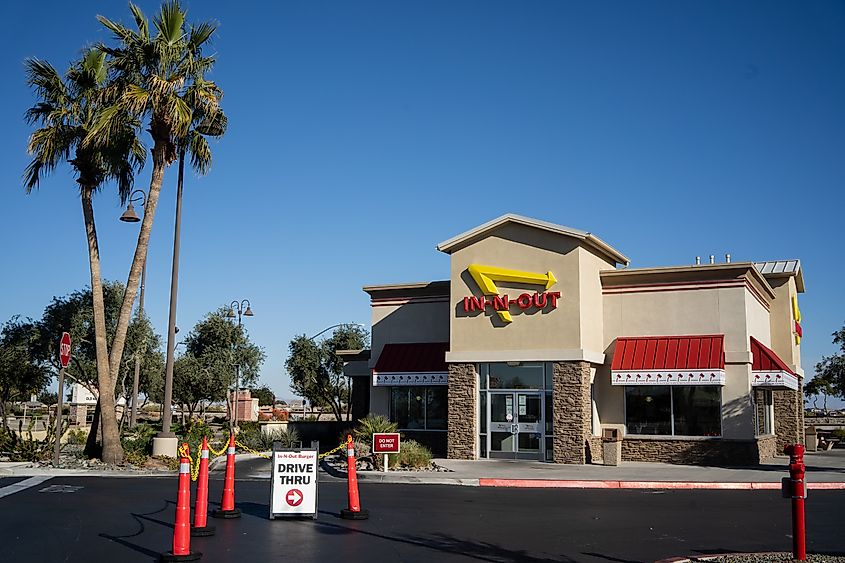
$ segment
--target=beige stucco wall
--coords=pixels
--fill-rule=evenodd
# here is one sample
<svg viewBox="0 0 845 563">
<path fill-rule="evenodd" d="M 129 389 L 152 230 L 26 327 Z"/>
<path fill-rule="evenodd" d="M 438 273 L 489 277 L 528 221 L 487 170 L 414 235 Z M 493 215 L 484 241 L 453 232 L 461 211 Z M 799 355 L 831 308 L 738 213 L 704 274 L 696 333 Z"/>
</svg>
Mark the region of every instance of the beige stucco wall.
<svg viewBox="0 0 845 563">
<path fill-rule="evenodd" d="M 369 370 L 374 367 L 385 344 L 392 343 L 427 342 L 449 342 L 449 303 L 445 295 L 442 301 L 434 302 L 412 302 L 394 305 L 372 304 L 371 356 Z M 375 414 L 388 415 L 390 394 L 388 387 L 373 387 L 370 382 L 370 411 Z"/>
<path fill-rule="evenodd" d="M 774 290 L 776 296 L 771 307 L 771 349 L 798 374 L 803 375 L 801 367 L 800 346 L 795 343 L 793 331 L 792 296 L 797 295 L 797 290 L 794 277 L 768 279 Z"/>
<path fill-rule="evenodd" d="M 585 349 L 591 359 L 601 361 L 601 301 L 599 269 L 611 269 L 612 265 L 579 245 L 576 239 L 520 225 L 509 224 L 502 227 L 491 235 L 451 254 L 451 284 L 450 328 L 451 336 L 450 361 L 562 360 L 582 359 Z M 513 323 L 503 323 L 489 306 L 483 314 L 467 315 L 463 310 L 463 298 L 469 296 L 480 296 L 481 292 L 467 271 L 471 263 L 539 273 L 552 272 L 558 282 L 547 290 L 561 292 L 557 308 L 544 311 L 530 310 L 524 312 L 517 307 L 510 307 Z M 497 283 L 500 293 L 514 299 L 523 293 L 543 292 L 543 286 Z"/>
<path fill-rule="evenodd" d="M 749 439 L 754 437 L 753 406 L 750 399 L 751 379 L 750 333 L 762 341 L 769 336 L 768 312 L 747 288 L 743 287 L 684 290 L 667 290 L 646 292 L 608 293 L 604 294 L 604 336 L 609 364 L 612 358 L 611 346 L 619 336 L 643 336 L 725 334 L 726 382 L 722 390 L 722 435 L 726 438 Z M 598 373 L 595 389 L 602 424 L 624 423 L 624 388 L 611 386 L 609 365 L 604 365 Z"/>
</svg>

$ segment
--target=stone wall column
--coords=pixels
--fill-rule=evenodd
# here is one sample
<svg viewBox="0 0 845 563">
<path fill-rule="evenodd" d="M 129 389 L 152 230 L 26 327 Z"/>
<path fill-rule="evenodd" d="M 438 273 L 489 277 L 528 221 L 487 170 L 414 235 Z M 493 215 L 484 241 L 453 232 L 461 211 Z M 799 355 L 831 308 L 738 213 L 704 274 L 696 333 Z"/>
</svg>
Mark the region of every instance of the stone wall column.
<svg viewBox="0 0 845 563">
<path fill-rule="evenodd" d="M 773 393 L 775 433 L 777 437 L 777 452 L 783 452 L 784 446 L 797 443 L 803 443 L 803 404 L 801 391 L 788 390 L 774 390 Z"/>
<path fill-rule="evenodd" d="M 476 459 L 477 455 L 478 427 L 478 418 L 476 406 L 478 399 L 477 377 L 474 364 L 468 364 L 454 363 L 449 365 L 448 397 L 447 454 L 448 459 Z"/>
<path fill-rule="evenodd" d="M 554 447 L 553 458 L 555 463 L 580 464 L 586 463 L 586 452 L 587 442 L 591 434 L 592 413 L 591 408 L 590 363 L 577 362 L 555 362 L 553 376 L 553 409 Z"/>
</svg>

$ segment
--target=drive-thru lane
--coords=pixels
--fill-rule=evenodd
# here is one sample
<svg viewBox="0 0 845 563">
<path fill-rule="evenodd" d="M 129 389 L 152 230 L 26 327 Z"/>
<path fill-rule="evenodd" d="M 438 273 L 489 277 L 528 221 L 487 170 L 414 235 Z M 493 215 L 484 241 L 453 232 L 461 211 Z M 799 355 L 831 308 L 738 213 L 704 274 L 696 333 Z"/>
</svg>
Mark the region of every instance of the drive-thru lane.
<svg viewBox="0 0 845 563">
<path fill-rule="evenodd" d="M 345 521 L 336 516 L 346 501 L 346 487 L 343 481 L 329 480 L 320 482 L 319 520 L 268 520 L 269 481 L 245 480 L 236 482 L 236 500 L 244 515 L 240 520 L 214 521 L 218 531 L 215 537 L 194 539 L 193 547 L 204 553 L 203 562 L 228 562 L 236 560 L 359 561 L 551 561 L 620 562 L 649 561 L 676 554 L 746 550 L 789 550 L 789 505 L 777 491 L 672 491 L 492 489 L 433 485 L 360 484 L 362 504 L 372 515 L 367 521 Z M 56 561 L 151 561 L 170 547 L 177 480 L 168 478 L 114 478 L 56 477 L 43 484 L 0 499 L 0 527 L 4 534 L 3 560 Z M 807 505 L 810 550 L 845 551 L 840 515 L 845 496 L 843 491 L 812 492 Z M 211 501 L 219 501 L 222 482 L 211 480 Z"/>
</svg>

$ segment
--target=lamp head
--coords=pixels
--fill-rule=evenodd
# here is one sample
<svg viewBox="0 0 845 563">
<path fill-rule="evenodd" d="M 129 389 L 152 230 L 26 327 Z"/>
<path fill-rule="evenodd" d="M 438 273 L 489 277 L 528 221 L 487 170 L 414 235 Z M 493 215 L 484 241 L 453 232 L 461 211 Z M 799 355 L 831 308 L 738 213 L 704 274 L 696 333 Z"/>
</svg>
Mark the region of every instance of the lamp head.
<svg viewBox="0 0 845 563">
<path fill-rule="evenodd" d="M 254 316 L 254 313 L 252 311 L 250 306 L 248 305 L 243 315 L 249 317 Z"/>
<path fill-rule="evenodd" d="M 136 212 L 135 213 L 134 207 L 130 201 L 127 208 L 121 216 L 120 216 L 119 220 L 125 222 L 132 223 L 136 223 L 140 221 L 140 219 Z"/>
</svg>

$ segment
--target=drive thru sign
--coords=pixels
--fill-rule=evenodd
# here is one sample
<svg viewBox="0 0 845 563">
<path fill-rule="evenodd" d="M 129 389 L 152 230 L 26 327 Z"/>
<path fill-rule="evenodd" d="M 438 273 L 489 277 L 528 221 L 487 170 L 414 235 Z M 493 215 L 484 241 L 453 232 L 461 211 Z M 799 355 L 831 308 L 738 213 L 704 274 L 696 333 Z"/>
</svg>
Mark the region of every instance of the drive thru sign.
<svg viewBox="0 0 845 563">
<path fill-rule="evenodd" d="M 318 451 L 316 447 L 311 449 L 296 449 L 274 450 L 272 457 L 270 520 L 279 516 L 292 515 L 317 517 L 317 485 Z"/>
</svg>

